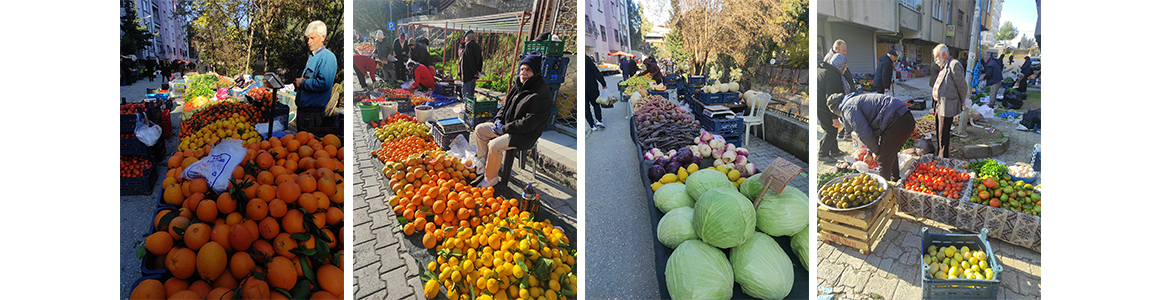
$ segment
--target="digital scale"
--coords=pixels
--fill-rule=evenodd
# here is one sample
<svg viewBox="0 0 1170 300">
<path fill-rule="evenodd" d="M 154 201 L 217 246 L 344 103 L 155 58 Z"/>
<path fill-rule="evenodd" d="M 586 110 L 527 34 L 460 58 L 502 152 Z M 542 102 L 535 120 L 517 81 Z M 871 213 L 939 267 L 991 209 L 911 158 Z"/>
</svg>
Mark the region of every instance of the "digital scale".
<svg viewBox="0 0 1170 300">
<path fill-rule="evenodd" d="M 458 118 L 449 118 L 436 121 L 437 125 L 441 132 L 445 135 L 456 133 L 467 132 L 468 128 L 464 121 Z"/>
<path fill-rule="evenodd" d="M 735 113 L 725 106 L 721 105 L 710 105 L 705 107 L 703 114 L 709 118 L 733 118 L 735 115 Z"/>
</svg>

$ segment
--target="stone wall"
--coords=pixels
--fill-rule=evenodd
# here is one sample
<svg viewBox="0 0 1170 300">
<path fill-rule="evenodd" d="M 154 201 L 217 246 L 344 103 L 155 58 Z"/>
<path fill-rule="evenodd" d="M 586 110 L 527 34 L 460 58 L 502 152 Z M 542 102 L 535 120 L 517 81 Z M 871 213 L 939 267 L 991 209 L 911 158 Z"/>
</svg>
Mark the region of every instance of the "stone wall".
<svg viewBox="0 0 1170 300">
<path fill-rule="evenodd" d="M 809 124 L 774 112 L 769 111 L 764 114 L 764 127 L 767 131 L 766 141 L 808 163 L 807 159 L 809 152 Z M 759 127 L 755 127 L 751 132 L 753 133 L 753 138 L 760 138 L 762 133 Z"/>
</svg>

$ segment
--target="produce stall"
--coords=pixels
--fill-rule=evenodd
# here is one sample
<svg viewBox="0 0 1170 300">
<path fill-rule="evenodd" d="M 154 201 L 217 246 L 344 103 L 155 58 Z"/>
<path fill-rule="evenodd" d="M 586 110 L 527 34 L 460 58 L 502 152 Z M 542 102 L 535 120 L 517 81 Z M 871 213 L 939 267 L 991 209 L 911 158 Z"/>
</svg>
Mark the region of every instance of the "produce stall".
<svg viewBox="0 0 1170 300">
<path fill-rule="evenodd" d="M 443 117 L 426 117 L 416 111 L 403 113 L 397 111 L 383 119 L 370 120 L 371 129 L 367 129 L 374 166 L 382 171 L 379 181 L 388 186 L 391 193 L 387 198 L 391 221 L 400 226 L 405 248 L 419 266 L 426 298 L 452 299 L 473 298 L 484 295 L 497 298 L 541 297 L 550 298 L 576 298 L 576 249 L 572 244 L 576 237 L 576 228 L 562 215 L 540 201 L 539 195 L 486 188 L 470 185 L 478 176 L 472 155 L 464 150 L 444 151 L 439 144 L 451 144 L 447 134 L 467 133 L 468 123 L 445 123 Z M 389 91 L 381 95 L 366 95 L 367 101 L 373 96 L 401 95 L 400 91 Z M 479 104 L 464 102 L 468 107 Z"/>
</svg>

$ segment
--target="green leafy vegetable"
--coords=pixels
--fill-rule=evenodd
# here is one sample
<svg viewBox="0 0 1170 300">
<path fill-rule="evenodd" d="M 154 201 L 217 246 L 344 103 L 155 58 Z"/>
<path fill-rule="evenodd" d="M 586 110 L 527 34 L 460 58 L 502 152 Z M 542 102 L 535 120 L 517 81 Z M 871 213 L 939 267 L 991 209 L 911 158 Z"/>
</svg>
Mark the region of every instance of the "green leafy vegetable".
<svg viewBox="0 0 1170 300">
<path fill-rule="evenodd" d="M 697 239 L 684 241 L 668 258 L 665 274 L 669 296 L 674 299 L 731 299 L 734 285 L 734 275 L 731 264 L 726 255 L 720 250 Z"/>
<path fill-rule="evenodd" d="M 793 265 L 789 257 L 773 238 L 760 232 L 754 232 L 746 242 L 739 246 L 731 249 L 730 260 L 732 265 L 735 282 L 739 283 L 744 293 L 750 296 L 761 299 L 782 299 L 789 294 L 794 282 L 794 272 Z"/>
<path fill-rule="evenodd" d="M 658 223 L 657 236 L 658 240 L 666 246 L 670 248 L 676 248 L 684 241 L 699 238 L 694 228 L 693 221 L 694 209 L 690 207 L 681 207 L 667 212 Z"/>
</svg>

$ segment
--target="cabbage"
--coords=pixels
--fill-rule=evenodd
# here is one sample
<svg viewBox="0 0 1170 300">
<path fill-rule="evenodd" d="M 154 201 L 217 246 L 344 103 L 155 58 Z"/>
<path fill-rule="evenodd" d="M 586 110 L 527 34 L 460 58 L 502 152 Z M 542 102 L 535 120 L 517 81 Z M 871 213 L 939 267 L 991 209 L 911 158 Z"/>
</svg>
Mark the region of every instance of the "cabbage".
<svg viewBox="0 0 1170 300">
<path fill-rule="evenodd" d="M 747 295 L 761 299 L 783 299 L 791 290 L 794 280 L 794 269 L 791 260 L 780 246 L 771 236 L 758 232 L 753 232 L 749 239 L 740 246 L 731 249 L 730 259 L 732 264 L 735 282 L 739 283 L 742 290 Z"/>
<path fill-rule="evenodd" d="M 731 299 L 734 285 L 734 276 L 731 264 L 722 251 L 699 240 L 694 239 L 683 242 L 668 258 L 665 275 L 668 291 L 672 299 Z"/>
<path fill-rule="evenodd" d="M 689 175 L 686 182 L 687 192 L 690 197 L 697 200 L 705 192 L 710 189 L 718 187 L 729 187 L 734 189 L 735 185 L 728 179 L 727 175 L 718 171 L 710 169 L 703 169 Z"/>
<path fill-rule="evenodd" d="M 695 204 L 694 222 L 695 230 L 700 238 L 705 242 L 713 246 L 721 248 L 731 248 L 742 244 L 756 229 L 756 213 L 751 201 L 744 197 L 733 187 L 717 187 L 709 190 L 698 199 Z"/>
<path fill-rule="evenodd" d="M 692 208 L 694 205 L 694 201 L 686 192 L 686 187 L 683 183 L 673 182 L 664 185 L 654 192 L 653 197 L 654 203 L 657 208 L 664 213 L 667 213 L 674 209 L 684 207 Z"/>
<path fill-rule="evenodd" d="M 759 196 L 759 192 L 764 189 L 764 185 L 759 181 L 760 175 L 756 174 L 746 178 L 744 182 L 740 183 L 739 190 L 741 194 L 742 194 L 750 200 L 754 201 L 757 196 Z"/>
<path fill-rule="evenodd" d="M 809 203 L 808 196 L 795 187 L 788 186 L 780 194 L 770 191 L 765 193 L 756 209 L 757 217 L 756 229 L 773 236 L 791 236 L 802 230 L 807 228 L 809 217 Z"/>
<path fill-rule="evenodd" d="M 806 270 L 808 270 L 809 233 L 808 227 L 803 230 L 801 230 L 796 234 L 791 237 L 791 248 L 795 251 Z"/>
<path fill-rule="evenodd" d="M 665 214 L 658 223 L 657 236 L 659 241 L 669 248 L 676 248 L 683 242 L 687 240 L 698 239 L 698 237 L 694 230 L 693 221 L 694 210 L 689 207 L 680 207 Z"/>
</svg>

